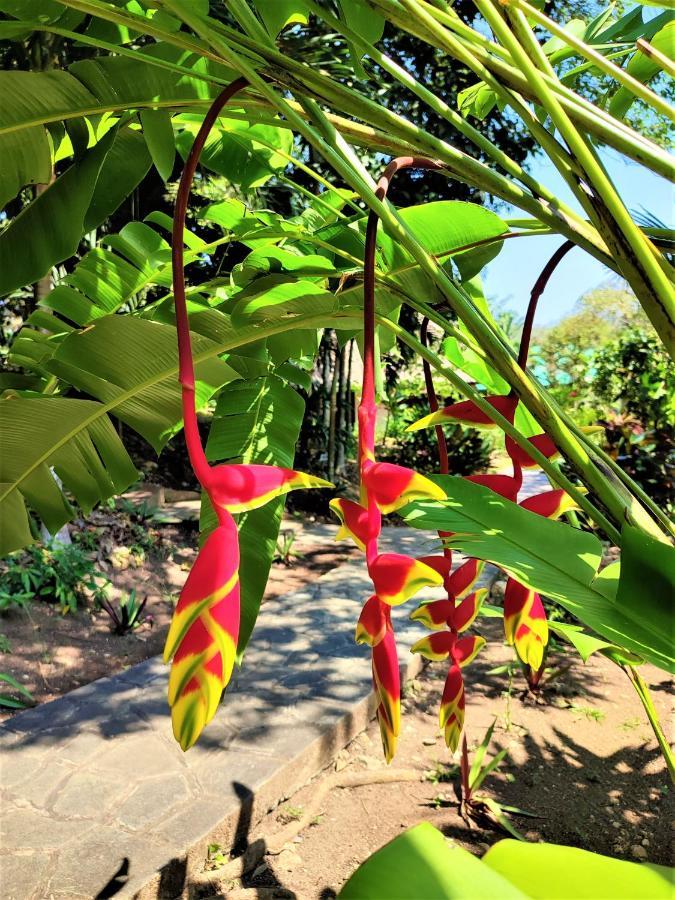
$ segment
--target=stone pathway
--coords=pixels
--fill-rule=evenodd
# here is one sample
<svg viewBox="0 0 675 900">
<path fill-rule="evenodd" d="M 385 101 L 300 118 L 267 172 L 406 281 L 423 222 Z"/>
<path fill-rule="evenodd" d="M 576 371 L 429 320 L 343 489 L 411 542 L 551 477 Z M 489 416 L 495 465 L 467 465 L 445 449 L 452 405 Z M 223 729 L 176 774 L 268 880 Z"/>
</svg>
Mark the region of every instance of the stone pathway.
<svg viewBox="0 0 675 900">
<path fill-rule="evenodd" d="M 209 842 L 227 848 L 241 844 L 260 817 L 316 775 L 365 727 L 374 713 L 369 651 L 353 642 L 354 625 L 370 585 L 361 559 L 341 565 L 306 588 L 263 606 L 243 669 L 234 678 L 220 710 L 196 746 L 184 755 L 173 739 L 166 700 L 167 668 L 155 657 L 114 676 L 102 679 L 52 702 L 16 715 L 0 728 L 2 799 L 0 834 L 0 871 L 2 900 L 44 900 L 48 898 L 175 897 L 188 887 L 191 872 L 201 868 Z M 437 543 L 413 529 L 389 528 L 383 535 L 383 549 L 418 555 L 433 552 Z M 409 608 L 393 609 L 404 679 L 414 677 L 420 660 L 405 653 L 421 633 L 408 619 Z M 547 488 L 540 475 L 528 473 L 522 496 Z M 311 526 L 318 542 L 334 535 L 334 526 Z M 487 566 L 483 579 L 489 582 L 494 570 Z"/>
<path fill-rule="evenodd" d="M 337 752 L 365 728 L 373 712 L 369 650 L 353 643 L 354 624 L 370 586 L 361 559 L 342 565 L 306 588 L 264 605 L 243 669 L 234 680 L 217 715 L 195 747 L 183 755 L 172 736 L 166 700 L 167 668 L 155 657 L 116 676 L 102 679 L 43 706 L 18 714 L 0 728 L 0 761 L 2 776 L 2 822 L 0 836 L 0 866 L 3 900 L 42 900 L 46 898 L 141 897 L 175 897 L 188 885 L 190 871 L 201 867 L 210 841 L 227 848 L 241 842 L 264 813 L 302 786 L 333 759 Z M 421 555 L 433 549 L 432 540 L 410 529 L 386 529 L 382 548 Z M 421 632 L 407 618 L 408 608 L 394 611 L 405 678 L 414 677 L 419 661 L 405 652 Z"/>
</svg>

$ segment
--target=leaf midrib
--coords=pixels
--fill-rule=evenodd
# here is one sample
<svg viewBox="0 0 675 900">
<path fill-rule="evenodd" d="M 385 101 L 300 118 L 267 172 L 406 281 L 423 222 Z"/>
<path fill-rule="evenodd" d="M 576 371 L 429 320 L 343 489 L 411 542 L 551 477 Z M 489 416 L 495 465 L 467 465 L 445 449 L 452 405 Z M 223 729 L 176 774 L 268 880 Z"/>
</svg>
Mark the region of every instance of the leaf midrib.
<svg viewBox="0 0 675 900">
<path fill-rule="evenodd" d="M 597 577 L 598 571 L 597 566 L 591 581 L 586 584 L 577 578 L 572 578 L 567 570 L 552 563 L 550 559 L 546 557 L 541 557 L 532 552 L 531 548 L 515 543 L 509 534 L 503 530 L 501 538 L 516 550 L 525 550 L 538 561 L 553 569 L 556 573 L 560 573 L 566 579 L 572 580 L 576 583 L 591 591 L 599 596 L 605 596 L 592 588 L 593 580 Z M 484 521 L 471 515 L 463 506 L 461 515 L 481 528 L 486 527 Z M 417 503 L 414 505 L 423 508 L 428 505 L 423 503 Z M 500 497 L 502 502 L 507 503 L 512 502 Z M 487 559 L 495 565 L 501 565 Z M 560 523 L 553 523 L 566 527 Z M 463 532 L 456 532 L 459 536 Z M 438 506 L 443 506 L 439 501 Z M 458 500 L 458 505 L 461 505 Z M 517 507 L 517 504 L 512 504 Z"/>
</svg>

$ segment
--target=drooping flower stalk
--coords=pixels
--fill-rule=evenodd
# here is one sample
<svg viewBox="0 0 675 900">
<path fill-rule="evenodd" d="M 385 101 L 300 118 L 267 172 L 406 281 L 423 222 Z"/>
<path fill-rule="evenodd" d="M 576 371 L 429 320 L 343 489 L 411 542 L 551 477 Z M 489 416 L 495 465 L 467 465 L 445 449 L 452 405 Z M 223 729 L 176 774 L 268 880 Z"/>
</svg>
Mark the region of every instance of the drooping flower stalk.
<svg viewBox="0 0 675 900">
<path fill-rule="evenodd" d="M 445 493 L 430 480 L 407 468 L 393 464 L 376 462 L 375 446 L 377 409 L 375 386 L 375 262 L 378 216 L 372 211 L 367 220 L 364 257 L 364 322 L 362 394 L 358 412 L 358 457 L 360 481 L 360 503 L 343 499 L 332 500 L 331 506 L 343 524 L 338 536 L 351 536 L 356 544 L 365 551 L 366 562 L 375 593 L 364 604 L 356 629 L 356 641 L 371 645 L 373 681 L 378 700 L 377 715 L 380 726 L 385 757 L 388 763 L 393 758 L 400 727 L 400 677 L 397 651 L 390 608 L 404 602 L 424 587 L 440 585 L 444 577 L 426 562 L 401 554 L 380 552 L 379 543 L 383 514 L 394 512 L 414 499 L 443 499 Z M 414 166 L 421 168 L 440 168 L 439 164 L 429 160 L 408 157 L 395 160 L 387 166 L 377 185 L 376 194 L 382 201 L 386 196 L 391 178 L 399 169 Z"/>
<path fill-rule="evenodd" d="M 222 692 L 229 682 L 236 657 L 240 621 L 239 542 L 234 514 L 260 507 L 276 497 L 296 488 L 331 486 L 327 481 L 288 469 L 269 465 L 224 464 L 213 467 L 208 463 L 200 438 L 196 410 L 196 381 L 185 292 L 183 242 L 188 199 L 201 152 L 222 108 L 234 95 L 249 83 L 240 77 L 223 90 L 213 102 L 198 131 L 185 164 L 177 194 L 172 233 L 172 263 L 181 392 L 185 435 L 190 463 L 217 516 L 218 524 L 201 549 L 180 595 L 165 644 L 164 659 L 173 661 L 169 681 L 168 699 L 171 707 L 174 736 L 184 751 L 191 747 L 217 710 Z"/>
<path fill-rule="evenodd" d="M 438 535 L 443 544 L 442 555 L 423 558 L 442 575 L 446 599 L 423 604 L 410 616 L 438 633 L 419 640 L 411 649 L 431 660 L 450 659 L 450 665 L 444 686 L 439 715 L 439 723 L 449 749 L 454 753 L 457 749 L 464 725 L 465 711 L 465 689 L 461 669 L 475 657 L 485 643 L 483 637 L 471 635 L 460 638 L 460 633 L 468 629 L 475 619 L 487 590 L 471 591 L 485 564 L 472 557 L 452 572 L 452 550 L 443 543 L 452 533 L 439 531 Z M 441 474 L 449 475 L 449 460 L 444 432 L 440 424 L 435 426 L 439 457 L 439 470 Z M 423 359 L 423 367 L 428 404 L 432 412 L 438 411 L 439 407 L 429 363 Z M 424 317 L 421 328 L 421 343 L 427 347 L 428 318 Z"/>
<path fill-rule="evenodd" d="M 514 579 L 508 578 L 504 596 L 504 628 L 507 642 L 514 647 L 521 661 L 525 665 L 529 683 L 534 686 L 538 681 L 543 667 L 548 638 L 548 627 L 544 607 L 539 594 Z M 517 502 L 523 479 L 523 468 L 535 467 L 536 463 L 508 434 L 504 443 L 512 464 L 512 475 L 484 474 L 468 476 L 467 480 L 481 484 L 513 502 Z M 551 276 L 560 262 L 575 244 L 567 240 L 553 255 L 542 271 L 532 289 L 521 336 L 518 357 L 520 367 L 526 369 L 534 320 L 538 302 Z M 460 401 L 441 410 L 437 410 L 410 426 L 411 431 L 432 425 L 437 429 L 445 422 L 458 422 L 469 426 L 496 427 L 493 421 L 471 401 Z M 524 500 L 520 505 L 547 518 L 557 518 L 564 513 L 578 508 L 564 491 L 552 490 Z M 486 398 L 494 408 L 513 424 L 519 399 L 512 388 L 508 395 L 494 395 Z M 556 456 L 558 452 L 552 440 L 544 432 L 529 438 L 530 442 L 548 458 Z"/>
</svg>

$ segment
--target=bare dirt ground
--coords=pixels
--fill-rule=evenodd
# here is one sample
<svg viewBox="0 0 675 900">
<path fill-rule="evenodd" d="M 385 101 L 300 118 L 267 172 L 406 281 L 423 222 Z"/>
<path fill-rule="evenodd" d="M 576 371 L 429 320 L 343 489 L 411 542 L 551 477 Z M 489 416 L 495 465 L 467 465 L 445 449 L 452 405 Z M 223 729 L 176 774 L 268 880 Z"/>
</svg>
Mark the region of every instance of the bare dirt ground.
<svg viewBox="0 0 675 900">
<path fill-rule="evenodd" d="M 92 602 L 80 606 L 76 613 L 63 615 L 57 605 L 36 599 L 26 609 L 10 609 L 0 616 L 0 632 L 7 640 L 12 651 L 0 654 L 0 671 L 10 675 L 30 691 L 36 703 L 46 702 L 97 679 L 123 670 L 130 666 L 161 653 L 176 600 L 196 555 L 198 534 L 196 521 L 156 526 L 146 524 L 142 527 L 149 540 L 144 551 L 133 545 L 133 536 L 117 516 L 97 511 L 89 517 L 87 528 L 105 528 L 104 533 L 96 545 L 96 565 L 112 584 L 110 595 L 114 602 L 135 588 L 139 599 L 146 597 L 145 622 L 130 634 L 119 636 L 113 633 L 109 616 Z M 300 532 L 293 543 L 289 565 L 273 563 L 265 595 L 265 602 L 301 587 L 359 552 L 346 544 L 318 544 Z M 0 709 L 0 722 L 17 711 Z"/>
<path fill-rule="evenodd" d="M 512 817 L 512 822 L 528 840 L 574 845 L 616 857 L 667 864 L 673 863 L 670 827 L 673 810 L 673 794 L 665 766 L 641 706 L 623 672 L 603 657 L 594 658 L 585 666 L 580 662 L 544 688 L 540 703 L 523 693 L 524 682 L 518 671 L 513 678 L 510 692 L 504 675 L 489 672 L 509 660 L 511 651 L 501 643 L 498 622 L 480 630 L 495 637 L 467 672 L 467 731 L 470 750 L 476 746 L 496 717 L 497 723 L 487 758 L 507 746 L 508 758 L 485 782 L 481 792 L 503 804 L 516 806 L 535 814 L 539 818 Z M 389 770 L 418 770 L 419 780 L 332 790 L 312 817 L 312 823 L 284 845 L 282 852 L 264 857 L 242 881 L 221 878 L 213 861 L 195 888 L 193 896 L 239 898 L 295 897 L 301 900 L 326 900 L 335 896 L 354 869 L 370 854 L 407 827 L 427 819 L 457 843 L 480 856 L 494 842 L 508 835 L 487 821 L 467 825 L 458 812 L 458 772 L 438 730 L 438 706 L 445 672 L 443 663 L 433 663 L 407 687 L 400 747 Z M 335 764 L 273 812 L 239 844 L 240 853 L 254 839 L 263 836 L 268 845 L 278 843 L 279 831 L 301 817 L 324 780 L 337 772 L 377 773 L 385 769 L 375 723 L 341 752 Z M 642 671 L 652 687 L 654 701 L 665 726 L 671 721 L 672 704 L 669 678 L 649 666 Z"/>
</svg>

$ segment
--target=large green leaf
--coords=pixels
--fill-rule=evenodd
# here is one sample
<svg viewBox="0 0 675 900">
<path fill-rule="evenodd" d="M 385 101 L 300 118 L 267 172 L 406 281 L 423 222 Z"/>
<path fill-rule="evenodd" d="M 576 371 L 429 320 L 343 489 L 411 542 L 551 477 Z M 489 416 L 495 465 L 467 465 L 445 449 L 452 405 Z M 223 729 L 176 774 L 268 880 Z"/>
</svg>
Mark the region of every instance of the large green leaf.
<svg viewBox="0 0 675 900">
<path fill-rule="evenodd" d="M 182 422 L 181 396 L 177 377 L 177 352 L 176 331 L 174 327 L 127 316 L 108 316 L 98 320 L 86 330 L 70 334 L 60 345 L 47 367 L 54 374 L 108 406 L 116 416 L 136 430 L 159 451 Z M 240 377 L 239 373 L 224 361 L 214 358 L 208 358 L 196 365 L 198 409 L 221 386 Z M 196 334 L 193 338 L 193 354 L 216 357 L 219 347 L 208 339 Z"/>
<path fill-rule="evenodd" d="M 301 23 L 307 24 L 309 16 L 309 11 L 305 0 L 255 0 L 254 4 L 264 23 L 270 35 L 274 38 L 289 24 Z"/>
<path fill-rule="evenodd" d="M 454 476 L 435 476 L 434 480 L 446 491 L 447 501 L 411 504 L 402 514 L 409 525 L 430 530 L 454 532 L 449 544 L 472 556 L 492 562 L 522 583 L 557 602 L 590 628 L 613 643 L 645 658 L 660 668 L 673 672 L 675 667 L 670 629 L 664 627 L 662 599 L 653 596 L 649 582 L 644 580 L 628 600 L 619 598 L 611 587 L 618 582 L 599 578 L 597 572 L 602 557 L 602 545 L 595 536 L 559 522 L 551 521 L 526 510 L 484 487 Z"/>
<path fill-rule="evenodd" d="M 648 617 L 651 627 L 659 631 L 673 643 L 673 617 L 675 598 L 675 548 L 671 545 L 660 542 L 633 525 L 626 523 L 622 529 L 622 546 L 621 567 L 616 598 L 616 606 L 626 612 Z M 649 596 L 645 604 L 645 595 Z"/>
<path fill-rule="evenodd" d="M 577 848 L 544 843 L 529 843 L 507 839 L 495 843 L 483 857 L 483 864 L 529 896 L 549 900 L 597 900 L 602 897 L 617 900 L 667 900 L 672 897 L 672 868 L 650 864 L 640 864 L 612 858 Z"/>
<path fill-rule="evenodd" d="M 503 243 L 496 238 L 510 230 L 505 222 L 493 212 L 478 204 L 459 201 L 437 201 L 400 210 L 400 215 L 417 239 L 429 253 L 442 256 L 480 241 L 494 241 L 456 254 L 451 258 L 465 281 L 471 279 L 500 252 Z"/>
<path fill-rule="evenodd" d="M 442 833 L 429 823 L 423 822 L 407 830 L 369 857 L 355 872 L 340 891 L 339 900 L 446 900 L 522 900 L 527 896 L 511 884 L 508 880 L 481 863 L 479 859 L 460 847 L 448 843 Z"/>
<path fill-rule="evenodd" d="M 172 173 L 175 160 L 175 142 L 170 111 L 161 110 L 143 110 L 140 115 L 144 136 L 155 167 L 164 181 L 168 181 Z"/>
<path fill-rule="evenodd" d="M 150 168 L 151 158 L 142 134 L 128 127 L 124 127 L 117 131 L 112 145 L 104 160 L 84 222 L 84 231 L 88 232 L 98 227 L 116 210 L 142 180 Z"/>
<path fill-rule="evenodd" d="M 76 253 L 82 234 L 99 226 L 122 202 L 143 178 L 150 166 L 150 157 L 142 136 L 129 128 L 111 130 L 17 216 L 0 234 L 0 295 L 35 282 L 49 272 L 51 267 Z"/>
<path fill-rule="evenodd" d="M 0 211 L 25 185 L 48 184 L 52 179 L 52 161 L 50 145 L 45 131 L 40 126 L 27 130 L 22 134 L 12 133 L 0 135 L 0 157 L 3 161 L 0 171 Z M 11 160 L 11 165 L 3 163 Z"/>
<path fill-rule="evenodd" d="M 159 450 L 180 425 L 182 417 L 177 373 L 176 332 L 172 325 L 131 316 L 116 315 L 99 319 L 84 331 L 70 331 L 53 355 L 48 351 L 44 368 L 102 402 L 90 404 L 88 414 L 70 423 L 65 436 L 38 417 L 27 417 L 12 452 L 16 457 L 19 447 L 36 447 L 40 451 L 36 458 L 23 454 L 21 480 L 30 486 L 32 501 L 52 530 L 68 519 L 70 511 L 60 495 L 55 494 L 54 482 L 47 479 L 44 467 L 68 440 L 86 440 L 85 433 L 112 412 L 144 436 Z M 296 328 L 294 319 L 285 325 L 277 323 L 234 327 L 229 316 L 214 309 L 204 309 L 191 316 L 197 376 L 197 403 L 202 406 L 218 387 L 234 379 L 260 373 L 260 350 L 266 339 Z M 9 519 L 18 523 L 12 541 L 28 542 L 27 522 L 15 511 L 23 508 L 10 480 L 3 482 L 2 495 L 13 511 Z M 357 327 L 360 316 L 340 312 L 305 317 L 306 330 L 334 326 Z M 249 353 L 248 357 L 230 355 L 225 362 L 216 357 L 234 350 Z M 53 317 L 44 314 L 45 324 Z M 12 408 L 7 409 L 10 420 Z"/>
<path fill-rule="evenodd" d="M 288 164 L 288 158 L 293 146 L 293 133 L 287 129 L 256 123 L 254 118 L 246 122 L 229 119 L 221 119 L 211 132 L 200 157 L 200 164 L 223 176 L 246 191 L 265 184 L 275 172 L 283 170 Z M 177 137 L 176 145 L 183 158 L 187 156 L 201 122 L 199 118 L 182 116 L 181 120 L 185 126 Z M 284 152 L 278 154 L 270 146 Z"/>
<path fill-rule="evenodd" d="M 99 501 L 123 490 L 137 478 L 137 473 L 112 424 L 96 402 L 55 397 L 9 397 L 0 400 L 0 557 L 31 542 L 25 502 L 33 509 L 51 532 L 56 532 L 71 516 L 72 510 L 51 471 L 50 467 L 86 513 Z"/>
<path fill-rule="evenodd" d="M 0 72 L 0 147 L 3 163 L 0 179 L 0 207 L 15 194 L 9 192 L 16 186 L 16 191 L 25 184 L 49 181 L 48 160 L 52 158 L 51 141 L 45 126 L 131 109 L 181 109 L 196 105 L 204 108 L 219 88 L 200 77 L 193 77 L 158 66 L 160 59 L 203 75 L 216 74 L 222 79 L 235 76 L 229 69 L 194 54 L 164 45 L 155 44 L 138 51 L 135 58 L 109 56 L 75 62 L 65 71 L 29 72 L 16 70 Z M 122 182 L 130 176 L 122 167 L 117 170 Z M 149 141 L 155 151 L 157 146 L 156 129 Z M 161 166 L 168 166 L 168 157 L 164 149 Z"/>
<path fill-rule="evenodd" d="M 422 822 L 392 840 L 362 863 L 340 892 L 339 900 L 480 900 L 508 900 L 512 898 L 539 900 L 599 900 L 606 897 L 615 900 L 669 900 L 672 896 L 672 868 L 618 860 L 574 847 L 505 839 L 494 844 L 480 860 L 461 848 L 448 842 L 441 832 L 428 823 Z"/>
<path fill-rule="evenodd" d="M 292 387 L 275 375 L 233 383 L 219 396 L 206 448 L 207 457 L 211 462 L 234 461 L 248 463 L 263 463 L 292 469 L 296 444 L 304 411 L 304 403 Z M 240 658 L 247 645 L 254 627 L 266 585 L 276 545 L 284 504 L 284 498 L 278 498 L 265 506 L 241 515 L 239 521 L 241 600 L 241 616 L 238 652 Z M 202 535 L 208 533 L 216 523 L 212 508 L 205 502 L 202 520 Z"/>
<path fill-rule="evenodd" d="M 289 320 L 296 319 L 308 312 L 316 313 L 325 312 L 328 316 L 340 306 L 339 297 L 312 282 L 303 280 L 278 282 L 274 276 L 267 276 L 258 279 L 237 297 L 232 312 L 234 325 L 256 322 L 268 321 L 282 318 Z"/>
<path fill-rule="evenodd" d="M 72 166 L 29 205 L 0 234 L 0 295 L 4 295 L 16 289 L 35 282 L 49 272 L 52 266 L 75 253 L 84 230 L 84 224 L 104 160 L 114 140 L 114 131 L 110 133 Z M 0 95 L 3 88 L 0 81 Z"/>
<path fill-rule="evenodd" d="M 164 261 L 162 252 L 169 253 L 169 245 L 156 231 L 143 223 L 133 222 L 124 227 L 119 234 L 106 236 L 104 240 L 110 249 L 100 246 L 86 254 L 71 273 L 60 281 L 53 291 L 42 300 L 41 304 L 76 325 L 85 326 L 97 319 L 116 312 L 136 294 L 151 284 L 170 284 L 169 263 Z"/>
</svg>

